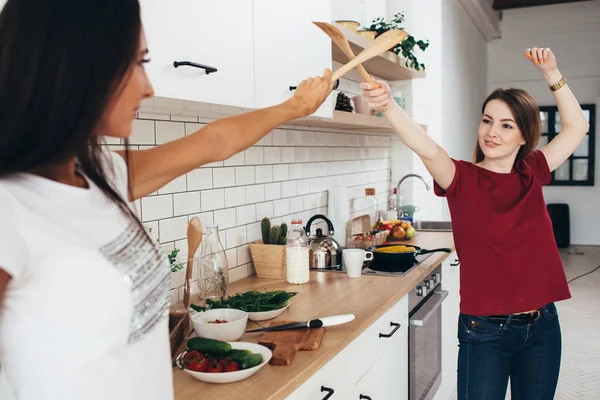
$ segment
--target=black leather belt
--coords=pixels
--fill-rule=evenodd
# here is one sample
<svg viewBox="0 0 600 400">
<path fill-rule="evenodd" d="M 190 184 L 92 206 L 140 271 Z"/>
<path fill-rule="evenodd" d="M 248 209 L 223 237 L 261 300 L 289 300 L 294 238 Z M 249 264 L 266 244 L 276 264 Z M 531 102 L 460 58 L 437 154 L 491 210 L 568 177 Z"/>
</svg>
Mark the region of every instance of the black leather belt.
<svg viewBox="0 0 600 400">
<path fill-rule="evenodd" d="M 541 316 L 541 310 L 536 310 L 530 313 L 512 314 L 512 323 L 522 325 L 530 324 L 536 322 Z M 506 323 L 509 319 L 510 315 L 493 315 L 485 317 L 489 322 L 497 323 L 502 324 Z"/>
</svg>

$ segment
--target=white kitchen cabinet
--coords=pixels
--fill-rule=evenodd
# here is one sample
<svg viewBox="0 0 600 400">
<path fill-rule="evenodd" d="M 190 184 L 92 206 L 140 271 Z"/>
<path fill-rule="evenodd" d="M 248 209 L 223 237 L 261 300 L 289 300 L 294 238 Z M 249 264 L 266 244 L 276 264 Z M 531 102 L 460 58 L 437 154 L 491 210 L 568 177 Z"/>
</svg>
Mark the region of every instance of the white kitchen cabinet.
<svg viewBox="0 0 600 400">
<path fill-rule="evenodd" d="M 195 0 L 140 0 L 142 20 L 146 35 L 151 61 L 145 66 L 157 96 L 178 99 L 244 107 L 254 107 L 253 18 L 252 1 L 240 0 L 199 1 Z M 174 61 L 187 61 L 217 68 L 216 72 L 207 74 L 204 69 L 188 66 L 174 67 Z"/>
<path fill-rule="evenodd" d="M 254 59 L 255 91 L 255 108 L 261 108 L 271 106 L 287 100 L 293 95 L 290 86 L 296 86 L 303 80 L 309 77 L 321 75 L 325 68 L 332 68 L 331 41 L 312 21 L 331 21 L 331 0 L 254 0 Z M 331 118 L 333 114 L 332 94 L 328 99 L 313 115 Z"/>
<path fill-rule="evenodd" d="M 451 394 L 456 387 L 457 373 L 458 345 L 457 333 L 460 297 L 459 292 L 460 262 L 455 251 L 453 251 L 442 264 L 442 288 L 450 293 L 442 305 L 442 383 L 433 400 L 448 400 Z"/>
<path fill-rule="evenodd" d="M 385 399 L 404 400 L 408 399 L 408 296 L 405 296 L 373 324 L 288 397 L 289 400 L 324 399 L 331 390 L 334 390 L 329 399 L 342 399 L 346 400 L 355 399 Z"/>
</svg>

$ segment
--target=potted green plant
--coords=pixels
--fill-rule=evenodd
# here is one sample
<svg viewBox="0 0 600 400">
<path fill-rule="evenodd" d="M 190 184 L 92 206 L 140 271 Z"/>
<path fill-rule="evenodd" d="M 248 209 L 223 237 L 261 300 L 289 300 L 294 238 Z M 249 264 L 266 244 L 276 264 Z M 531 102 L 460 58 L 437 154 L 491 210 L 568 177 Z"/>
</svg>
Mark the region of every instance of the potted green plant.
<svg viewBox="0 0 600 400">
<path fill-rule="evenodd" d="M 429 41 L 417 40 L 410 34 L 406 39 L 390 50 L 396 54 L 403 56 L 406 60 L 405 64 L 408 68 L 412 68 L 418 71 L 422 69 L 425 70 L 426 66 L 418 60 L 414 53 L 415 45 L 422 51 L 425 51 L 429 45 Z M 393 29 L 405 30 L 402 26 L 405 20 L 404 13 L 400 12 L 400 13 L 395 14 L 390 22 L 386 22 L 382 17 L 374 19 L 371 24 L 367 29 L 376 32 L 376 37 L 387 31 Z"/>
</svg>

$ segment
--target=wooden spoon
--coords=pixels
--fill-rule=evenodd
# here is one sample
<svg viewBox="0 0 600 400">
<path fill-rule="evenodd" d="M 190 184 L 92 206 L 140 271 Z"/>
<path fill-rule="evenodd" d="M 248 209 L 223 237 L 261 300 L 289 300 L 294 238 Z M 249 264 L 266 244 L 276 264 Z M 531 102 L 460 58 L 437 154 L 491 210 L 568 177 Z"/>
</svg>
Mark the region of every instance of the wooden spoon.
<svg viewBox="0 0 600 400">
<path fill-rule="evenodd" d="M 192 280 L 194 256 L 202 240 L 203 228 L 200 220 L 198 217 L 194 217 L 189 221 L 187 232 L 188 252 L 185 282 L 184 289 L 184 295 L 183 302 L 184 310 L 188 309 L 191 303 L 191 284 Z"/>
<path fill-rule="evenodd" d="M 332 82 L 334 82 L 358 65 L 388 50 L 404 40 L 409 35 L 404 30 L 393 29 L 385 32 L 374 40 L 374 41 L 357 56 L 346 64 L 334 72 L 332 78 Z"/>
<path fill-rule="evenodd" d="M 330 37 L 334 44 L 338 46 L 347 57 L 351 61 L 356 57 L 347 39 L 339 29 L 334 25 L 330 23 L 324 22 L 316 22 L 312 22 L 318 27 L 326 34 Z M 362 65 L 363 64 L 359 64 L 355 67 L 365 82 L 376 83 L 374 80 Z"/>
</svg>

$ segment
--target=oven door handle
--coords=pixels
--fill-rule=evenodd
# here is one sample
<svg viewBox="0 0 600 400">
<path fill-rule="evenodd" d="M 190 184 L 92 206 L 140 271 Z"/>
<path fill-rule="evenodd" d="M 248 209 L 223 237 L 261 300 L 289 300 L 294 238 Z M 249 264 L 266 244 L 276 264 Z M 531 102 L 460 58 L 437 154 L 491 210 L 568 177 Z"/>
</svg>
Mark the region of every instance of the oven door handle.
<svg viewBox="0 0 600 400">
<path fill-rule="evenodd" d="M 424 325 L 427 321 L 436 311 L 442 304 L 444 300 L 448 297 L 449 292 L 446 290 L 440 290 L 434 292 L 424 305 L 416 312 L 410 320 L 410 325 L 419 327 Z"/>
</svg>

